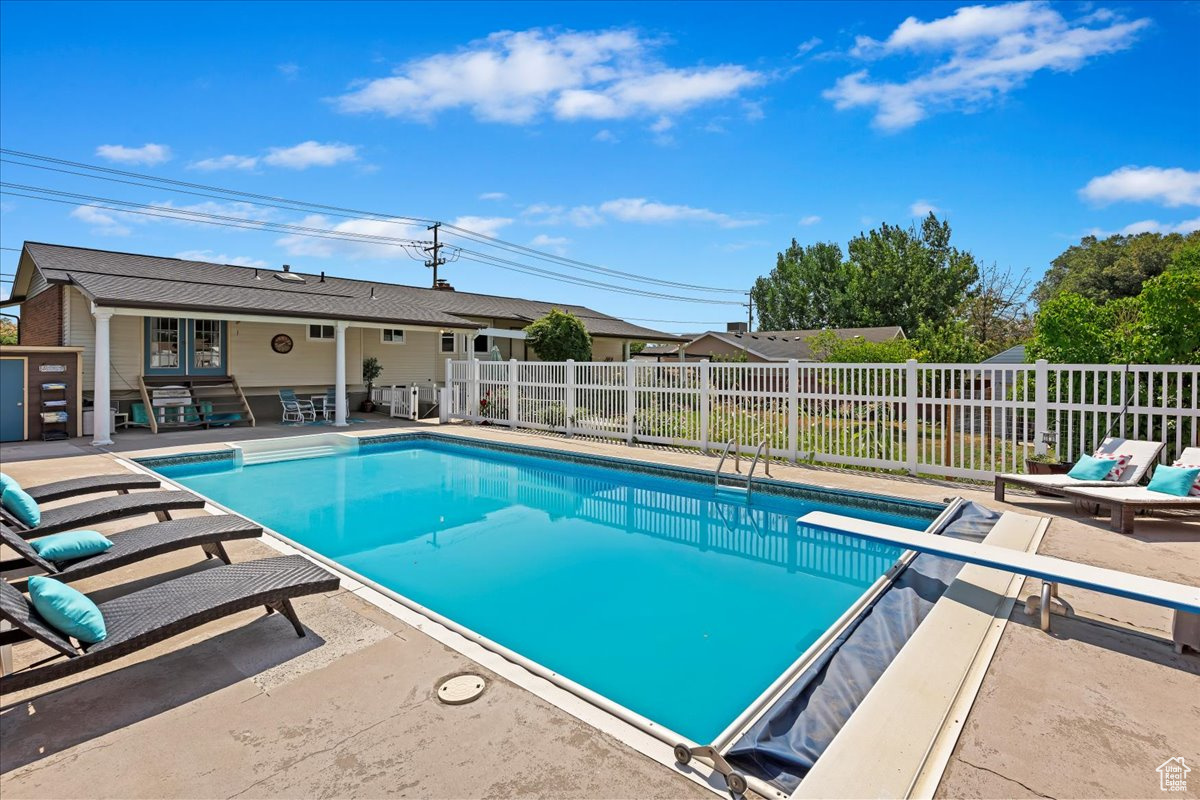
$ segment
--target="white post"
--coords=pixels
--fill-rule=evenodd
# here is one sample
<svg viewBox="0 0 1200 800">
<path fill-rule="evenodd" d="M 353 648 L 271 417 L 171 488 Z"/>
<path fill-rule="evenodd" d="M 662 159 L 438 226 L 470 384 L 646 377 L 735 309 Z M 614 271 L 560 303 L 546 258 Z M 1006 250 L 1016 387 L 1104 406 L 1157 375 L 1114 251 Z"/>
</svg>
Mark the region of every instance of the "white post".
<svg viewBox="0 0 1200 800">
<path fill-rule="evenodd" d="M 481 375 L 480 362 L 473 358 L 468 361 L 470 368 L 470 374 L 467 399 L 468 405 L 467 414 L 469 419 L 478 420 L 481 416 Z"/>
<path fill-rule="evenodd" d="M 109 309 L 92 306 L 92 313 L 95 319 L 94 393 L 93 408 L 93 446 L 104 446 L 113 444 L 111 437 L 111 402 L 110 379 L 111 368 L 110 343 L 110 322 L 113 312 Z M 153 414 L 155 409 L 147 409 L 148 413 Z"/>
<path fill-rule="evenodd" d="M 906 459 L 908 472 L 913 475 L 917 475 L 918 455 L 918 363 L 914 358 L 906 361 L 905 404 Z"/>
<path fill-rule="evenodd" d="M 627 340 L 623 342 L 623 360 L 628 362 L 631 358 L 631 349 L 630 342 Z"/>
<path fill-rule="evenodd" d="M 1044 359 L 1038 359 L 1035 363 L 1035 436 L 1034 451 L 1038 456 L 1046 453 L 1047 447 L 1041 434 L 1049 430 L 1049 412 L 1048 405 L 1049 381 L 1048 362 Z"/>
<path fill-rule="evenodd" d="M 796 463 L 798 459 L 799 385 L 799 363 L 797 359 L 790 359 L 787 364 L 787 390 L 788 398 L 787 402 L 788 418 L 787 441 L 788 456 L 792 463 Z"/>
<path fill-rule="evenodd" d="M 450 420 L 450 415 L 451 389 L 448 387 L 441 387 L 439 390 L 439 424 L 448 424 Z"/>
<path fill-rule="evenodd" d="M 510 428 L 516 428 L 519 420 L 518 399 L 519 401 L 518 362 L 516 359 L 510 359 L 508 380 L 509 388 L 508 392 L 509 398 L 508 403 L 509 407 L 508 420 Z"/>
<path fill-rule="evenodd" d="M 635 433 L 636 391 L 636 377 L 634 364 L 630 361 L 625 361 L 626 383 L 626 443 L 632 445 Z"/>
<path fill-rule="evenodd" d="M 415 385 L 408 389 L 409 395 L 409 412 L 408 419 L 415 421 L 419 419 L 419 388 Z"/>
<path fill-rule="evenodd" d="M 564 406 L 565 416 L 564 425 L 568 436 L 574 436 L 576 405 L 576 383 L 575 362 L 572 358 L 565 362 L 565 387 Z"/>
<path fill-rule="evenodd" d="M 347 418 L 348 414 L 346 394 L 346 330 L 349 324 L 344 321 L 337 321 L 335 325 L 335 351 L 336 355 L 335 368 L 335 427 L 343 427 L 348 425 Z"/>
<path fill-rule="evenodd" d="M 708 453 L 710 446 L 710 396 L 711 376 L 709 360 L 703 359 L 699 365 L 699 428 L 700 448 L 703 453 Z"/>
</svg>

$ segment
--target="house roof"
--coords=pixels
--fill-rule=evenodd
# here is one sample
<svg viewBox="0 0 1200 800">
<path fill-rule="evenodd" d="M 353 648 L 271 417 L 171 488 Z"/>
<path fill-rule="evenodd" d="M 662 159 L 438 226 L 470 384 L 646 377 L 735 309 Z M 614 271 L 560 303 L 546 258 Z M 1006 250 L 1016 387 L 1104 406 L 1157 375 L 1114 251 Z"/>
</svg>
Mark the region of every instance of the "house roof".
<svg viewBox="0 0 1200 800">
<path fill-rule="evenodd" d="M 32 242 L 26 242 L 9 301 L 19 302 L 18 287 L 27 287 L 29 278 L 21 272 L 36 268 L 49 283 L 73 284 L 98 305 L 104 306 L 250 314 L 475 329 L 481 325 L 467 317 L 482 317 L 526 324 L 556 308 L 578 315 L 592 336 L 655 341 L 679 341 L 672 335 L 639 326 L 583 306 L 340 278 L 327 275 L 218 264 L 163 257 Z"/>
<path fill-rule="evenodd" d="M 1021 364 L 1025 363 L 1025 344 L 1014 346 L 980 362 L 986 364 Z"/>
<path fill-rule="evenodd" d="M 818 330 L 735 332 L 709 331 L 699 335 L 685 346 L 692 358 L 703 354 L 703 340 L 709 336 L 769 361 L 785 361 L 791 359 L 809 361 L 816 360 L 808 340 L 824 331 Z M 881 342 L 899 338 L 906 338 L 902 328 L 898 326 L 830 329 L 843 339 L 861 337 L 872 342 Z"/>
</svg>

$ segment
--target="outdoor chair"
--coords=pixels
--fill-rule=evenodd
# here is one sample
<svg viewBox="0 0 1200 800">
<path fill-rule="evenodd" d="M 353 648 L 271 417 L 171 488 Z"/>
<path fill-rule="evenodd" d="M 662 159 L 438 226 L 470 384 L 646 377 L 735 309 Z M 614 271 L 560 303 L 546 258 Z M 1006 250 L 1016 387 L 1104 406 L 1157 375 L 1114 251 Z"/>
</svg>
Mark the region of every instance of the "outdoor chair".
<svg viewBox="0 0 1200 800">
<path fill-rule="evenodd" d="M 1096 452 L 1111 455 L 1127 455 L 1131 457 L 1119 480 L 1082 480 L 1061 475 L 996 474 L 994 486 L 994 497 L 997 502 L 1003 502 L 1005 498 L 1005 484 L 1010 483 L 1031 488 L 1046 494 L 1062 496 L 1067 488 L 1136 486 L 1156 459 L 1165 445 L 1160 442 L 1106 438 Z"/>
<path fill-rule="evenodd" d="M 99 523 L 146 514 L 156 514 L 161 521 L 170 519 L 170 511 L 189 509 L 202 509 L 206 501 L 193 493 L 185 491 L 159 490 L 100 498 L 51 509 L 40 509 L 41 518 L 38 525 L 32 527 L 19 520 L 6 509 L 0 508 L 0 520 L 23 538 L 34 538 L 53 533 L 82 528 Z"/>
<path fill-rule="evenodd" d="M 1200 496 L 1189 495 L 1183 497 L 1152 490 L 1147 487 L 1125 485 L 1064 488 L 1062 493 L 1070 499 L 1092 504 L 1098 508 L 1107 508 L 1110 512 L 1110 530 L 1128 534 L 1133 532 L 1136 513 L 1140 511 L 1171 510 L 1200 511 Z M 1200 464 L 1200 446 L 1183 449 L 1176 461 L 1183 464 Z"/>
<path fill-rule="evenodd" d="M 315 421 L 315 409 L 312 400 L 302 400 L 297 397 L 293 389 L 279 389 L 279 396 L 283 410 L 282 423 L 302 423 L 306 421 Z"/>
<path fill-rule="evenodd" d="M 320 401 L 321 405 L 319 409 L 322 415 L 324 420 L 328 421 L 334 418 L 336 414 L 336 388 L 328 388 L 324 396 Z"/>
<path fill-rule="evenodd" d="M 114 491 L 122 495 L 134 489 L 158 489 L 161 485 L 160 480 L 153 476 L 129 471 L 119 474 L 106 474 L 58 481 L 31 487 L 20 487 L 37 502 L 48 502 L 90 494 Z M 5 476 L 7 481 L 16 483 L 11 477 Z"/>
<path fill-rule="evenodd" d="M 291 603 L 292 598 L 335 591 L 340 586 L 338 577 L 297 554 L 215 567 L 173 579 L 97 604 L 107 631 L 106 638 L 93 644 L 76 644 L 45 621 L 22 592 L 0 580 L 0 617 L 14 627 L 0 633 L 0 647 L 35 639 L 54 650 L 66 660 L 40 661 L 29 667 L 0 677 L 0 692 L 13 692 L 72 675 L 137 651 L 217 619 L 258 607 L 266 607 L 269 614 L 277 610 L 290 622 L 299 637 L 307 635 Z"/>
<path fill-rule="evenodd" d="M 85 578 L 157 556 L 195 546 L 202 548 L 208 558 L 217 557 L 227 564 L 231 562 L 223 543 L 233 540 L 258 538 L 262 533 L 261 527 L 237 515 L 220 514 L 165 521 L 111 534 L 106 537 L 112 542 L 112 547 L 100 554 L 72 560 L 53 562 L 39 555 L 29 542 L 5 525 L 0 524 L 0 541 L 16 552 L 19 558 L 0 562 L 0 572 L 30 565 L 61 582 Z"/>
</svg>

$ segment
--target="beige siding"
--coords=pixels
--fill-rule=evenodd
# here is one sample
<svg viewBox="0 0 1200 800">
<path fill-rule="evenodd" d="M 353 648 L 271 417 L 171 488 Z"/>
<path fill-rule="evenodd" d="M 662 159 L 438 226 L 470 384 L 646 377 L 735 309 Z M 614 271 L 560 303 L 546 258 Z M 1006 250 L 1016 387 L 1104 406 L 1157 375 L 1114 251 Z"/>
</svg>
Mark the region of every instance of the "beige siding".
<svg viewBox="0 0 1200 800">
<path fill-rule="evenodd" d="M 747 352 L 744 348 L 736 346 L 713 336 L 703 336 L 691 343 L 686 349 L 688 357 L 693 360 L 707 358 L 715 355 L 724 356 L 745 355 L 749 363 L 764 363 L 766 360 L 754 354 Z"/>
<path fill-rule="evenodd" d="M 438 353 L 440 334 L 435 331 L 405 331 L 405 344 L 384 343 L 381 338 L 381 331 L 372 329 L 361 329 L 363 358 L 372 357 L 378 358 L 384 370 L 377 381 L 377 385 L 404 384 L 423 384 L 441 381 L 446 356 Z"/>
<path fill-rule="evenodd" d="M 624 340 L 605 338 L 594 338 L 592 341 L 592 355 L 593 361 L 601 362 L 608 361 L 624 361 Z"/>
<path fill-rule="evenodd" d="M 110 386 L 114 399 L 130 397 L 138 393 L 138 378 L 141 374 L 143 339 L 141 318 L 115 315 L 110 322 Z M 68 330 L 64 345 L 83 347 L 83 391 L 90 393 L 94 387 L 95 341 L 95 321 L 90 310 L 90 302 L 74 287 L 66 287 L 67 304 L 65 320 Z"/>
<path fill-rule="evenodd" d="M 331 341 L 309 341 L 305 325 L 250 322 L 229 322 L 228 326 L 230 371 L 248 394 L 272 394 L 280 387 L 294 388 L 298 391 L 319 391 L 335 383 L 335 343 Z M 371 331 L 352 327 L 346 331 L 346 362 L 348 387 L 353 391 L 361 386 L 362 335 L 370 335 Z M 272 339 L 282 332 L 293 339 L 293 349 L 287 354 L 276 353 L 271 346 Z"/>
<path fill-rule="evenodd" d="M 38 294 L 48 288 L 49 284 L 40 271 L 35 268 L 32 273 L 28 290 L 25 297 L 32 297 Z"/>
</svg>

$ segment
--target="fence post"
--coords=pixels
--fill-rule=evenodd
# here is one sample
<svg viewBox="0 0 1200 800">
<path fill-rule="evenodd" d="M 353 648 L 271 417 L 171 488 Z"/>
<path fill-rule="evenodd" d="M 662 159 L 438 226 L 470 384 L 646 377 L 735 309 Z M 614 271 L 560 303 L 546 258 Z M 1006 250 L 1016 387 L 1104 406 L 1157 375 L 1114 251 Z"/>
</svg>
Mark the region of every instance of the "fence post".
<svg viewBox="0 0 1200 800">
<path fill-rule="evenodd" d="M 1034 450 L 1035 454 L 1040 455 L 1045 454 L 1047 447 L 1041 434 L 1049 430 L 1049 411 L 1048 407 L 1049 385 L 1048 361 L 1044 359 L 1038 359 L 1035 363 L 1035 388 L 1034 409 L 1035 413 Z"/>
<path fill-rule="evenodd" d="M 478 420 L 481 416 L 480 401 L 481 403 L 481 389 L 480 362 L 476 359 L 471 359 L 468 363 L 471 368 L 471 373 L 468 386 L 468 406 L 467 413 L 469 419 Z"/>
<path fill-rule="evenodd" d="M 906 464 L 908 472 L 913 475 L 917 475 L 918 461 L 918 372 L 917 368 L 918 362 L 914 359 L 908 359 L 906 363 L 905 402 Z"/>
<path fill-rule="evenodd" d="M 518 361 L 512 358 L 509 362 L 508 391 L 509 398 L 508 405 L 508 421 L 510 428 L 516 428 L 519 420 L 519 402 Z"/>
<path fill-rule="evenodd" d="M 409 418 L 414 421 L 419 419 L 419 388 L 415 385 L 409 388 L 410 398 L 410 407 Z"/>
<path fill-rule="evenodd" d="M 699 363 L 699 434 L 700 446 L 702 453 L 708 453 L 710 446 L 710 389 L 711 373 L 709 360 L 705 359 Z"/>
<path fill-rule="evenodd" d="M 634 362 L 629 361 L 625 363 L 626 381 L 626 443 L 632 445 L 635 431 L 636 393 L 636 379 Z"/>
<path fill-rule="evenodd" d="M 575 362 L 572 358 L 565 362 L 565 381 L 564 410 L 565 416 L 564 425 L 568 436 L 574 436 L 576 405 L 575 389 L 576 383 Z"/>
<path fill-rule="evenodd" d="M 450 420 L 450 407 L 452 391 L 446 386 L 439 388 L 439 399 L 438 403 L 439 413 L 439 424 L 448 424 Z"/>
<path fill-rule="evenodd" d="M 796 463 L 798 458 L 799 394 L 799 363 L 797 359 L 789 359 L 787 366 L 787 411 L 788 415 L 787 442 L 788 457 L 792 463 Z"/>
</svg>

